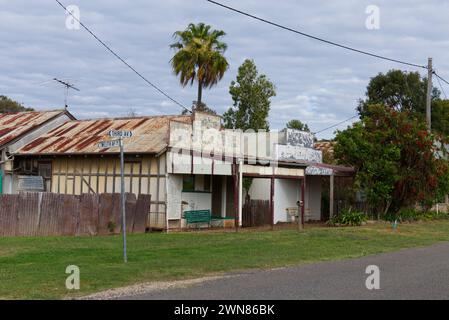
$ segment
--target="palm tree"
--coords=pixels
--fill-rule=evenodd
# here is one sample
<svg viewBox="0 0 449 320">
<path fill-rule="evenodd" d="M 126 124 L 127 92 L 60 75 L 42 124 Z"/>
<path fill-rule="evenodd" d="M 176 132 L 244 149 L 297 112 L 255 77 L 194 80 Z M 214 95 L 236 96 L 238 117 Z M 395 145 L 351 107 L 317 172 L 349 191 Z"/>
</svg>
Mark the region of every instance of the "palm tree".
<svg viewBox="0 0 449 320">
<path fill-rule="evenodd" d="M 219 30 L 211 30 L 211 26 L 203 23 L 196 24 L 190 23 L 185 31 L 177 31 L 172 36 L 178 41 L 169 46 L 177 51 L 170 62 L 175 74 L 180 76 L 180 82 L 183 87 L 188 84 L 193 85 L 195 79 L 198 83 L 198 95 L 196 105 L 201 107 L 202 103 L 202 93 L 203 87 L 210 88 L 218 83 L 222 78 L 229 65 L 226 59 L 223 55 L 227 48 L 227 45 L 219 40 L 226 32 Z"/>
</svg>

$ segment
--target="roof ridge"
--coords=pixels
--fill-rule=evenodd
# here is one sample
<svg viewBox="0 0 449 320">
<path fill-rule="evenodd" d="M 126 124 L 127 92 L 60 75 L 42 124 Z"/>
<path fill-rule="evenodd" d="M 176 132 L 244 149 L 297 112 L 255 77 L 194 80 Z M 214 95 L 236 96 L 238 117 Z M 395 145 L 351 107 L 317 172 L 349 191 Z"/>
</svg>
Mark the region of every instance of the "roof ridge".
<svg viewBox="0 0 449 320">
<path fill-rule="evenodd" d="M 127 117 L 111 117 L 97 118 L 93 118 L 79 119 L 69 121 L 71 122 L 75 122 L 75 121 L 79 122 L 86 121 L 92 121 L 111 120 L 128 120 L 141 119 L 162 118 L 167 118 L 176 117 L 178 118 L 183 117 L 188 118 L 192 116 L 190 115 L 156 115 L 152 116 L 148 115 L 143 116 Z"/>
<path fill-rule="evenodd" d="M 68 110 L 64 109 L 53 109 L 51 110 L 34 110 L 26 111 L 8 112 L 0 113 L 0 117 L 2 115 L 10 115 L 19 114 L 24 113 L 22 114 L 29 113 L 42 113 L 59 112 L 65 112 Z"/>
</svg>

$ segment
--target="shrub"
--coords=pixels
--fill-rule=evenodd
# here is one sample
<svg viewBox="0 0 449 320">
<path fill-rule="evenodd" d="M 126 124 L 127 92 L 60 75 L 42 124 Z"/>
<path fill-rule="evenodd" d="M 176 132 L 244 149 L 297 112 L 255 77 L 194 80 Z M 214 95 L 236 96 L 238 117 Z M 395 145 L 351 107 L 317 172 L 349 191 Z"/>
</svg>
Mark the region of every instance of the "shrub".
<svg viewBox="0 0 449 320">
<path fill-rule="evenodd" d="M 116 225 L 113 221 L 109 221 L 107 226 L 108 230 L 110 233 L 114 233 L 115 229 L 116 229 Z"/>
<path fill-rule="evenodd" d="M 342 210 L 342 212 L 338 215 L 333 217 L 328 221 L 328 225 L 331 226 L 341 225 L 360 226 L 364 222 L 368 219 L 367 218 L 366 214 L 362 212 L 352 211 L 350 209 L 346 210 Z"/>
<path fill-rule="evenodd" d="M 445 212 L 428 211 L 424 211 L 417 210 L 413 208 L 407 208 L 399 211 L 398 213 L 385 215 L 383 219 L 386 221 L 393 222 L 397 220 L 399 222 L 410 222 L 422 220 L 434 220 L 449 219 L 449 214 Z"/>
</svg>

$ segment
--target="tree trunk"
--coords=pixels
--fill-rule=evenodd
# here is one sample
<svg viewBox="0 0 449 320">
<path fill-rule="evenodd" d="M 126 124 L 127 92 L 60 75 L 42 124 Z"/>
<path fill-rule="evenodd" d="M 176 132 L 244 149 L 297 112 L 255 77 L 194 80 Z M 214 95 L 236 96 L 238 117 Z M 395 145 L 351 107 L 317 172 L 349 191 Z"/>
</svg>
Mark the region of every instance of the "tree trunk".
<svg viewBox="0 0 449 320">
<path fill-rule="evenodd" d="M 202 82 L 200 79 L 198 82 L 198 92 L 197 102 L 196 104 L 198 108 L 201 105 L 202 101 Z"/>
</svg>

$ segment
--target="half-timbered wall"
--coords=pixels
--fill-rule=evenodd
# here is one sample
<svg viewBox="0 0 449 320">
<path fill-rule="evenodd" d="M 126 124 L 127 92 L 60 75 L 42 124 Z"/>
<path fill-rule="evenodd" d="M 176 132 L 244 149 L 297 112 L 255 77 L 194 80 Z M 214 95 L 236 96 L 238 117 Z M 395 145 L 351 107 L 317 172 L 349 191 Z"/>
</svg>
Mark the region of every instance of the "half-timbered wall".
<svg viewBox="0 0 449 320">
<path fill-rule="evenodd" d="M 65 156 L 51 159 L 52 167 L 51 193 L 72 194 L 94 193 L 98 194 L 107 193 L 121 193 L 120 176 L 120 160 L 119 156 L 109 155 L 102 156 Z M 144 155 L 146 156 L 125 155 L 125 162 L 124 172 L 125 180 L 125 192 L 137 195 L 142 194 L 151 194 L 150 220 L 150 225 L 157 225 L 165 223 L 165 214 L 166 210 L 165 205 L 166 193 L 165 180 L 166 166 L 165 155 L 158 157 Z"/>
</svg>

